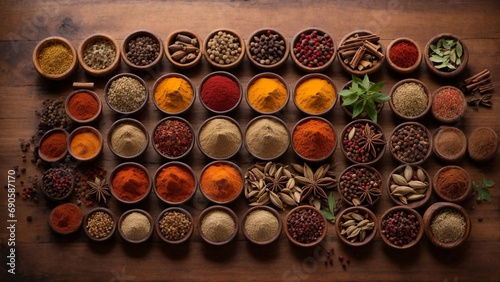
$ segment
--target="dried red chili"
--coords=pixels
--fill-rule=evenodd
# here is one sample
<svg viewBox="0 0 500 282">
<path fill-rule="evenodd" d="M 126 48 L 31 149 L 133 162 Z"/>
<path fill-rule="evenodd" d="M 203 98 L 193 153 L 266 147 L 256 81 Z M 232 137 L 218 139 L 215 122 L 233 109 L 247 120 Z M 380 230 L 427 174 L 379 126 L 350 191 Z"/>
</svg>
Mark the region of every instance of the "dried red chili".
<svg viewBox="0 0 500 282">
<path fill-rule="evenodd" d="M 401 68 L 408 68 L 414 65 L 418 58 L 418 51 L 415 45 L 409 42 L 401 42 L 396 44 L 390 49 L 389 53 L 389 57 L 392 62 L 397 66 Z"/>
<path fill-rule="evenodd" d="M 193 134 L 189 125 L 182 121 L 177 119 L 170 119 L 161 123 L 156 129 L 154 133 L 154 144 L 157 150 L 163 154 L 168 157 L 178 157 L 184 155 L 190 148 L 192 144 L 193 140 Z"/>
</svg>

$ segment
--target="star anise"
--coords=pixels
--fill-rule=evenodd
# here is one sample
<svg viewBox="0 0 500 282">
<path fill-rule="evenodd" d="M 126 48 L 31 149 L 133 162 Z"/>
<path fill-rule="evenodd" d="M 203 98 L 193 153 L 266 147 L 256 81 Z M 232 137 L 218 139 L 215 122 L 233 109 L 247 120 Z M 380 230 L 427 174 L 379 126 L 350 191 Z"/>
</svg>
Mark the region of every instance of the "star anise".
<svg viewBox="0 0 500 282">
<path fill-rule="evenodd" d="M 363 189 L 362 187 L 358 187 L 356 192 L 356 196 L 357 197 L 353 198 L 352 203 L 356 206 L 362 205 L 366 201 L 368 205 L 372 205 L 377 198 L 381 196 L 381 191 L 380 189 L 375 187 L 371 187 L 367 189 Z"/>
<path fill-rule="evenodd" d="M 106 182 L 106 179 L 102 179 L 102 180 L 97 177 L 96 177 L 94 181 L 87 181 L 87 183 L 90 187 L 90 188 L 86 194 L 91 195 L 95 194 L 95 199 L 96 197 L 97 202 L 101 202 L 101 199 L 106 205 L 107 201 L 107 197 L 111 196 L 108 185 Z"/>
<path fill-rule="evenodd" d="M 363 135 L 365 136 L 360 139 L 359 144 L 362 145 L 361 150 L 365 151 L 369 151 L 371 155 L 375 158 L 377 157 L 377 150 L 376 150 L 378 146 L 382 146 L 386 144 L 386 142 L 383 138 L 383 132 L 375 133 L 375 131 L 371 129 L 370 125 L 367 123 L 364 128 Z"/>
<path fill-rule="evenodd" d="M 319 209 L 321 208 L 321 203 L 325 201 L 328 197 L 324 189 L 330 189 L 336 186 L 337 182 L 333 173 L 329 171 L 330 169 L 330 164 L 323 165 L 314 172 L 312 170 L 306 163 L 303 167 L 294 164 L 294 169 L 298 172 L 303 174 L 303 176 L 297 175 L 294 177 L 297 182 L 303 185 L 301 195 L 300 201 L 302 202 L 307 199 L 309 203 Z"/>
</svg>

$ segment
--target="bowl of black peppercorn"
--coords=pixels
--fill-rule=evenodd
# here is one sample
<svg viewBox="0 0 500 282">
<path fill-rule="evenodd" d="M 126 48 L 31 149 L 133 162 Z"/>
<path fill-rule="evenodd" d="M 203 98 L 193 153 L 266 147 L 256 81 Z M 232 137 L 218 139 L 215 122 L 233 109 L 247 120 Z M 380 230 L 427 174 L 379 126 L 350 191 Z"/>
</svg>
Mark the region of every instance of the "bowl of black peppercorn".
<svg viewBox="0 0 500 282">
<path fill-rule="evenodd" d="M 121 52 L 122 58 L 126 65 L 135 70 L 141 70 L 143 71 L 155 67 L 160 62 L 164 52 L 161 38 L 152 32 L 144 30 L 139 30 L 129 34 L 124 40 L 121 47 Z"/>
<path fill-rule="evenodd" d="M 285 37 L 282 33 L 274 29 L 266 28 L 258 30 L 251 34 L 247 42 L 246 54 L 251 64 L 260 69 L 265 70 L 273 70 L 279 68 L 285 64 L 289 56 L 290 48 Z"/>
</svg>

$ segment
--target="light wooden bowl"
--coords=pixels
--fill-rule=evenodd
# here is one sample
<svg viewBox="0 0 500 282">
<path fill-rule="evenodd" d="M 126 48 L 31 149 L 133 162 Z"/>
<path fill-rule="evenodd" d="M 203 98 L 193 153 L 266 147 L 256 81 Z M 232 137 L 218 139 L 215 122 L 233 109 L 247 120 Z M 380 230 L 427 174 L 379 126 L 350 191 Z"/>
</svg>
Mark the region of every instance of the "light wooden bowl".
<svg viewBox="0 0 500 282">
<path fill-rule="evenodd" d="M 247 89 L 245 98 L 250 108 L 259 114 L 264 115 L 270 114 L 274 114 L 280 112 L 286 106 L 288 102 L 290 97 L 288 84 L 284 78 L 277 74 L 272 72 L 264 72 L 256 75 L 251 78 L 247 85 Z M 278 80 L 285 86 L 286 92 L 286 98 L 284 103 L 277 109 L 271 112 L 265 112 L 257 109 L 251 102 L 248 96 L 249 94 L 249 90 L 253 84 L 261 78 L 277 79 Z"/>
<path fill-rule="evenodd" d="M 120 235 L 122 239 L 129 243 L 136 244 L 142 243 L 148 240 L 151 236 L 154 230 L 154 222 L 152 217 L 147 211 L 140 209 L 131 209 L 124 212 L 119 219 L 118 224 L 118 230 Z M 150 223 L 150 229 L 146 237 L 140 240 L 133 240 L 126 237 L 121 228 L 122 223 L 125 218 L 130 214 L 134 212 L 137 212 L 142 214 L 145 215 L 148 219 Z"/>
<path fill-rule="evenodd" d="M 463 168 L 459 166 L 453 165 L 449 165 L 441 168 L 434 174 L 432 182 L 433 189 L 437 196 L 445 201 L 453 203 L 460 203 L 466 200 L 469 196 L 472 191 L 472 181 L 470 176 L 468 172 Z M 439 178 L 440 174 L 450 169 L 457 169 L 463 172 L 466 177 L 467 182 L 467 186 L 465 191 L 464 194 L 459 197 L 454 199 L 447 197 L 440 192 L 438 188 L 437 182 Z"/>
<path fill-rule="evenodd" d="M 431 108 L 431 112 L 435 119 L 442 123 L 444 123 L 449 124 L 458 122 L 464 115 L 467 108 L 467 101 L 462 91 L 456 87 L 452 86 L 442 86 L 434 91 L 432 96 L 432 100 L 433 100 Z M 435 108 L 434 110 L 435 105 L 436 95 L 442 91 L 443 90 L 448 88 L 452 89 L 457 90 L 462 101 L 462 107 L 461 112 L 454 117 L 452 118 L 448 118 L 442 117 L 435 113 Z"/>
<path fill-rule="evenodd" d="M 132 205 L 137 204 L 141 202 L 146 199 L 149 194 L 151 190 L 152 183 L 150 175 L 148 170 L 142 165 L 138 163 L 134 162 L 123 162 L 125 163 L 121 163 L 113 169 L 109 177 L 109 189 L 113 197 L 114 198 L 119 202 L 125 205 Z M 141 170 L 146 174 L 148 181 L 148 186 L 146 192 L 139 198 L 133 201 L 126 200 L 121 198 L 114 192 L 113 185 L 113 181 L 116 175 L 122 168 L 127 166 L 131 166 L 137 168 Z"/>
<path fill-rule="evenodd" d="M 263 28 L 258 30 L 257 30 L 250 35 L 247 42 L 246 51 L 246 55 L 251 64 L 259 69 L 266 71 L 269 71 L 277 69 L 283 66 L 286 62 L 288 58 L 290 51 L 290 47 L 287 41 L 285 36 L 280 32 L 274 29 L 268 28 Z M 254 37 L 259 37 L 262 35 L 268 33 L 273 34 L 278 36 L 278 38 L 284 41 L 283 47 L 286 48 L 282 52 L 283 54 L 280 60 L 273 64 L 269 64 L 261 63 L 251 52 L 250 43 L 255 42 Z"/>
<path fill-rule="evenodd" d="M 32 55 L 32 59 L 34 66 L 36 70 L 41 76 L 50 80 L 63 80 L 69 77 L 74 73 L 78 66 L 78 61 L 76 49 L 73 46 L 67 39 L 59 36 L 51 36 L 40 41 L 36 46 L 34 50 Z M 43 49 L 52 44 L 61 44 L 68 48 L 72 55 L 72 61 L 70 65 L 67 70 L 60 74 L 51 74 L 44 71 L 39 62 L 39 55 Z"/>
<path fill-rule="evenodd" d="M 336 219 L 335 224 L 337 236 L 341 241 L 349 246 L 358 247 L 363 246 L 367 244 L 373 240 L 378 231 L 378 221 L 375 215 L 372 211 L 365 207 L 361 206 L 351 207 L 345 209 L 336 215 Z M 362 216 L 366 214 L 368 218 L 367 219 L 371 220 L 375 224 L 370 232 L 363 241 L 359 241 L 351 242 L 346 236 L 341 234 L 342 229 L 342 225 L 346 220 L 343 219 L 343 215 L 346 215 L 351 212 L 357 212 Z"/>
<path fill-rule="evenodd" d="M 189 69 L 194 67 L 199 64 L 203 56 L 203 43 L 200 37 L 196 34 L 190 31 L 186 30 L 176 30 L 171 33 L 167 38 L 165 42 L 165 56 L 170 63 L 175 67 L 179 69 Z M 196 40 L 196 45 L 191 44 L 198 48 L 198 52 L 194 53 L 196 56 L 194 59 L 184 63 L 182 63 L 178 60 L 175 59 L 171 56 L 176 52 L 170 50 L 169 47 L 177 41 L 178 41 L 177 36 L 180 35 L 185 35 L 190 37 Z"/>
<path fill-rule="evenodd" d="M 392 157 L 397 161 L 401 163 L 407 163 L 413 165 L 417 165 L 421 164 L 427 160 L 430 156 L 432 152 L 433 144 L 433 139 L 431 134 L 428 128 L 422 124 L 417 122 L 408 121 L 400 124 L 394 128 L 388 140 L 388 149 L 391 153 Z M 429 141 L 429 145 L 428 149 L 426 153 L 423 157 L 422 159 L 412 162 L 408 162 L 399 158 L 396 153 L 393 149 L 395 145 L 393 143 L 393 138 L 396 132 L 407 125 L 410 125 L 422 128 L 426 133 L 428 137 Z"/>
<path fill-rule="evenodd" d="M 65 144 L 65 149 L 64 153 L 59 156 L 55 158 L 51 158 L 43 154 L 40 149 L 42 143 L 50 136 L 55 133 L 61 132 L 61 133 L 65 134 L 67 140 L 69 136 L 69 135 L 67 131 L 65 129 L 59 128 L 55 128 L 48 131 L 41 137 L 37 147 L 38 149 L 38 155 L 42 160 L 50 163 L 55 162 L 62 161 L 60 160 L 64 159 L 67 154 L 68 150 L 67 146 Z"/>
<path fill-rule="evenodd" d="M 96 160 L 101 154 L 103 149 L 103 145 L 104 141 L 102 135 L 95 127 L 89 126 L 80 126 L 72 131 L 69 135 L 67 144 L 68 146 L 68 151 L 71 156 L 77 160 L 83 162 L 90 162 Z M 71 150 L 71 146 L 70 145 L 74 137 L 81 133 L 85 133 L 87 132 L 92 133 L 98 137 L 100 143 L 99 148 L 96 154 L 95 155 L 88 158 L 82 158 L 78 156 Z"/>
<path fill-rule="evenodd" d="M 336 87 L 332 79 L 328 76 L 321 73 L 311 73 L 303 76 L 297 81 L 293 89 L 293 102 L 296 107 L 303 113 L 307 115 L 318 116 L 324 115 L 330 112 L 334 108 L 337 103 L 339 99 L 339 95 Z M 315 78 L 325 80 L 331 85 L 334 90 L 334 99 L 333 103 L 326 108 L 323 112 L 313 113 L 306 110 L 300 107 L 296 99 L 297 91 L 301 84 L 311 79 L 317 79 Z M 315 93 L 311 93 L 311 96 L 317 94 Z"/>
<path fill-rule="evenodd" d="M 159 167 L 155 173 L 153 177 L 153 185 L 154 189 L 153 189 L 156 195 L 160 200 L 166 204 L 171 205 L 180 205 L 185 203 L 192 199 L 195 194 L 197 190 L 198 184 L 198 180 L 193 169 L 188 165 L 184 163 L 176 161 L 172 161 L 164 164 Z M 193 178 L 194 182 L 194 186 L 193 186 L 189 196 L 181 201 L 179 202 L 175 202 L 165 198 L 161 195 L 160 194 L 157 189 L 157 179 L 159 175 L 165 167 L 166 168 L 170 166 L 176 166 L 184 168 L 190 173 Z M 180 188 L 175 189 L 179 189 L 180 191 Z"/>
<path fill-rule="evenodd" d="M 432 102 L 432 97 L 431 93 L 426 85 L 421 81 L 416 79 L 410 78 L 406 79 L 404 79 L 396 83 L 392 88 L 390 92 L 391 97 L 389 101 L 389 105 L 394 114 L 401 119 L 407 121 L 411 121 L 420 119 L 427 115 L 427 114 L 431 108 Z M 393 95 L 397 88 L 406 83 L 415 83 L 421 85 L 423 88 L 428 100 L 427 105 L 423 112 L 415 116 L 408 116 L 399 111 L 398 110 L 394 105 L 393 99 Z"/>
<path fill-rule="evenodd" d="M 115 71 L 119 67 L 120 63 L 120 47 L 115 39 L 110 36 L 106 34 L 101 34 L 99 33 L 91 35 L 82 41 L 78 49 L 78 59 L 80 64 L 85 72 L 93 76 L 100 77 L 108 75 Z M 107 67 L 103 69 L 96 69 L 92 68 L 85 63 L 84 54 L 88 46 L 96 40 L 105 40 L 109 42 L 114 46 L 115 50 L 115 55 L 113 60 L 111 64 Z"/>
<path fill-rule="evenodd" d="M 288 213 L 285 218 L 285 223 L 283 224 L 284 226 L 286 236 L 291 243 L 297 246 L 306 248 L 315 246 L 319 244 L 326 236 L 328 228 L 326 219 L 324 215 L 318 210 L 311 206 L 305 205 L 301 206 L 299 206 L 294 208 L 290 211 Z M 288 220 L 293 214 L 299 211 L 300 210 L 310 210 L 314 211 L 318 213 L 320 217 L 320 221 L 325 224 L 323 225 L 325 226 L 321 234 L 315 241 L 307 243 L 303 243 L 298 241 L 294 238 L 293 237 L 288 228 L 289 226 Z"/>
<path fill-rule="evenodd" d="M 150 141 L 149 138 L 150 138 L 146 128 L 141 122 L 135 119 L 129 118 L 123 118 L 114 122 L 109 129 L 107 133 L 107 143 L 110 150 L 110 151 L 118 157 L 124 159 L 130 160 L 140 156 L 147 150 Z M 138 153 L 134 155 L 130 156 L 126 156 L 119 153 L 114 150 L 111 143 L 112 135 L 115 129 L 122 124 L 131 124 L 138 128 L 142 130 L 146 137 L 146 143 L 142 150 Z"/>
<path fill-rule="evenodd" d="M 364 76 L 366 74 L 370 74 L 375 72 L 379 70 L 382 66 L 385 60 L 386 56 L 379 59 L 376 64 L 369 68 L 361 70 L 353 69 L 347 64 L 345 63 L 339 50 L 337 50 L 337 54 L 338 58 L 341 68 L 350 74 L 360 77 Z M 374 35 L 374 33 L 370 31 L 366 30 L 356 30 L 343 37 L 339 44 L 339 48 L 344 45 L 345 41 L 356 34 L 359 34 L 360 36 L 369 35 Z M 379 41 L 380 47 L 380 52 L 384 55 L 384 49 L 383 45 Z"/>
<path fill-rule="evenodd" d="M 77 123 L 84 124 L 92 123 L 94 121 L 99 118 L 100 115 L 102 111 L 102 103 L 100 98 L 99 97 L 96 92 L 90 90 L 84 89 L 80 89 L 82 90 L 76 90 L 69 94 L 66 98 L 64 103 L 65 107 L 65 111 L 68 117 L 73 121 Z M 92 96 L 96 101 L 98 105 L 98 110 L 96 114 L 92 117 L 88 119 L 82 120 L 77 118 L 73 115 L 69 109 L 69 103 L 72 98 L 79 93 L 86 93 Z"/>
<path fill-rule="evenodd" d="M 357 164 L 365 164 L 370 165 L 375 163 L 379 161 L 383 156 L 386 150 L 386 145 L 388 144 L 383 144 L 385 145 L 381 146 L 381 150 L 376 157 L 371 160 L 367 162 L 360 162 L 351 158 L 346 154 L 348 154 L 347 150 L 343 144 L 344 140 L 349 140 L 344 138 L 350 133 L 346 130 L 352 126 L 358 124 L 366 125 L 367 124 L 372 125 L 382 133 L 382 139 L 386 142 L 386 138 L 382 128 L 380 125 L 370 120 L 366 119 L 358 119 L 360 120 L 356 120 L 352 121 L 344 127 L 341 133 L 340 138 L 340 146 L 343 154 L 346 159 L 351 162 Z"/>
<path fill-rule="evenodd" d="M 239 224 L 238 218 L 235 212 L 231 209 L 227 207 L 219 205 L 214 205 L 207 208 L 201 212 L 198 218 L 198 222 L 197 227 L 200 237 L 206 242 L 211 245 L 218 246 L 226 245 L 227 244 L 233 240 L 236 236 L 238 232 L 238 228 Z M 210 212 L 216 210 L 220 210 L 230 215 L 234 222 L 235 226 L 235 230 L 233 234 L 226 240 L 219 242 L 215 242 L 206 237 L 201 228 L 204 217 Z"/>
<path fill-rule="evenodd" d="M 437 128 L 433 135 L 433 144 L 434 142 L 433 150 L 434 154 L 440 159 L 445 162 L 450 163 L 455 163 L 460 161 L 465 156 L 467 149 L 467 139 L 463 131 L 456 127 L 446 126 L 442 126 Z M 448 155 L 442 150 L 444 149 L 439 147 L 439 142 L 442 135 L 447 132 L 452 132 L 458 135 L 459 143 L 458 140 L 454 141 L 454 147 L 459 147 L 459 152 L 454 155 Z M 460 149 L 459 144 L 463 144 Z"/>
<path fill-rule="evenodd" d="M 165 242 L 171 244 L 181 244 L 187 241 L 188 241 L 192 234 L 194 229 L 194 223 L 192 215 L 186 210 L 182 208 L 178 207 L 171 207 L 163 210 L 158 216 L 155 222 L 155 227 L 157 235 Z M 184 214 L 191 223 L 191 224 L 190 228 L 188 232 L 182 239 L 178 240 L 170 240 L 166 238 L 165 237 L 162 233 L 160 227 L 160 221 L 166 212 L 171 212 L 175 211 Z"/>
<path fill-rule="evenodd" d="M 243 38 L 235 31 L 231 29 L 224 28 L 220 28 L 215 30 L 208 34 L 204 42 L 203 52 L 206 60 L 209 64 L 212 67 L 219 70 L 227 70 L 232 69 L 240 65 L 243 60 L 245 53 L 246 45 Z M 237 38 L 241 49 L 241 51 L 238 57 L 234 62 L 227 64 L 221 64 L 211 59 L 207 51 L 210 49 L 208 45 L 211 39 L 220 31 L 230 34 Z"/>
<path fill-rule="evenodd" d="M 392 174 L 402 174 L 407 164 L 402 164 L 394 169 L 389 175 L 387 179 L 387 183 L 386 187 L 387 189 L 387 193 L 392 201 L 396 204 L 400 206 L 405 206 L 413 209 L 417 209 L 425 205 L 429 201 L 432 194 L 432 179 L 428 172 L 425 169 L 421 168 L 425 176 L 428 186 L 424 194 L 424 198 L 414 201 L 409 201 L 405 204 L 392 194 L 391 185 L 396 184 L 392 178 Z M 414 171 L 419 166 L 413 165 L 409 165 Z"/>
<path fill-rule="evenodd" d="M 84 218 L 83 223 L 83 228 L 85 232 L 89 239 L 93 241 L 100 242 L 105 241 L 111 238 L 114 234 L 116 230 L 117 223 L 116 218 L 112 211 L 107 208 L 99 207 L 95 208 L 94 208 L 88 212 L 87 213 Z M 108 235 L 104 237 L 98 238 L 95 237 L 90 234 L 87 228 L 88 221 L 90 216 L 96 212 L 99 212 L 97 211 L 103 212 L 109 215 L 112 219 L 114 223 L 112 229 Z"/>
<path fill-rule="evenodd" d="M 163 43 L 160 37 L 152 32 L 145 30 L 138 30 L 131 33 L 126 36 L 122 43 L 120 52 L 123 60 L 128 67 L 134 70 L 141 71 L 145 71 L 153 68 L 160 63 L 164 50 Z M 131 62 L 127 57 L 128 45 L 131 40 L 136 38 L 140 36 L 146 36 L 151 38 L 158 42 L 159 46 L 159 50 L 158 55 L 152 62 L 146 65 L 137 65 Z"/>
<path fill-rule="evenodd" d="M 314 116 L 310 116 L 302 119 L 297 122 L 294 126 L 292 130 L 291 137 L 291 141 L 292 147 L 297 156 L 298 156 L 304 160 L 310 162 L 319 162 L 324 161 L 332 156 L 336 149 L 338 141 L 337 142 L 337 137 L 338 135 L 332 123 L 326 119 L 322 117 L 317 116 L 313 117 Z M 326 155 L 322 157 L 317 159 L 313 159 L 302 155 L 298 152 L 294 144 L 293 139 L 294 134 L 298 126 L 305 122 L 309 121 L 310 120 L 319 120 L 323 122 L 324 122 L 330 126 L 333 132 L 334 136 L 334 143 L 333 147 L 330 152 Z"/>
<path fill-rule="evenodd" d="M 282 232 L 283 228 L 283 223 L 281 219 L 280 215 L 275 209 L 268 206 L 256 206 L 247 210 L 244 214 L 241 220 L 240 227 L 241 231 L 247 240 L 257 245 L 267 245 L 272 243 L 276 241 L 280 236 Z M 278 229 L 275 235 L 270 239 L 266 241 L 258 241 L 252 238 L 248 233 L 245 227 L 245 223 L 247 219 L 248 215 L 257 210 L 264 210 L 270 212 L 278 221 Z"/>
<path fill-rule="evenodd" d="M 292 39 L 291 44 L 290 56 L 292 60 L 296 67 L 305 72 L 311 73 L 316 72 L 320 72 L 324 71 L 330 67 L 333 63 L 336 57 L 337 51 L 337 47 L 330 34 L 324 30 L 319 28 L 307 28 L 298 32 Z M 312 67 L 307 66 L 300 62 L 296 55 L 294 53 L 295 46 L 298 42 L 300 38 L 301 34 L 309 34 L 316 31 L 322 36 L 328 35 L 327 36 L 332 39 L 333 47 L 333 52 L 329 60 L 325 62 L 322 66 Z"/>
</svg>

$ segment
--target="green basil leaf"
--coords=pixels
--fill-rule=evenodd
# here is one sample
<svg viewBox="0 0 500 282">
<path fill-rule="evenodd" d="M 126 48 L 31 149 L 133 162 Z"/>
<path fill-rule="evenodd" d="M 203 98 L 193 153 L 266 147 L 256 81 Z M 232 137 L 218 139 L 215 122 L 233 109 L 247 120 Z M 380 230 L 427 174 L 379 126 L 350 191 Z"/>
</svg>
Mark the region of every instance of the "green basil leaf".
<svg viewBox="0 0 500 282">
<path fill-rule="evenodd" d="M 344 97 L 343 101 L 342 106 L 347 106 L 352 105 L 358 101 L 359 96 L 357 95 L 350 95 L 345 97 Z"/>
<path fill-rule="evenodd" d="M 328 197 L 328 203 L 330 212 L 333 214 L 334 212 L 335 199 L 333 193 L 334 192 L 330 192 L 329 196 Z"/>
<path fill-rule="evenodd" d="M 367 74 L 366 73 L 363 79 L 362 84 L 362 85 L 365 90 L 366 90 L 370 89 L 371 83 Z"/>
<path fill-rule="evenodd" d="M 375 93 L 374 95 L 373 93 L 372 99 L 375 104 L 379 104 L 384 103 L 390 100 L 390 96 L 386 95 L 382 93 Z"/>
<path fill-rule="evenodd" d="M 472 181 L 472 187 L 476 192 L 478 189 L 477 185 L 475 181 Z"/>
<path fill-rule="evenodd" d="M 364 110 L 364 105 L 363 107 L 364 102 L 364 100 L 361 104 L 361 102 L 354 105 L 353 109 L 353 113 L 352 118 L 354 118 L 361 114 Z"/>
<path fill-rule="evenodd" d="M 374 105 L 373 101 L 370 100 L 366 103 L 365 110 L 369 118 L 375 122 L 377 122 L 377 113 L 375 103 Z"/>
<path fill-rule="evenodd" d="M 349 96 L 353 94 L 355 94 L 351 91 L 346 89 L 342 90 L 339 93 L 340 96 L 345 97 Z"/>
<path fill-rule="evenodd" d="M 488 189 L 486 188 L 481 188 L 479 191 L 479 195 L 481 199 L 489 202 L 490 200 L 491 202 L 491 197 Z"/>
<path fill-rule="evenodd" d="M 356 84 L 356 88 L 357 86 L 362 84 L 362 80 L 360 78 L 353 75 L 352 76 L 352 86 L 355 86 Z"/>
<path fill-rule="evenodd" d="M 463 48 L 462 44 L 458 41 L 456 45 L 456 49 L 457 55 L 460 59 L 461 58 L 463 54 Z"/>
<path fill-rule="evenodd" d="M 321 211 L 327 220 L 330 221 L 334 220 L 334 216 L 330 211 L 326 210 L 321 210 Z"/>
<path fill-rule="evenodd" d="M 495 182 L 491 180 L 486 180 L 486 178 L 483 182 L 483 184 L 484 186 L 489 188 L 494 186 L 495 184 Z"/>
</svg>

